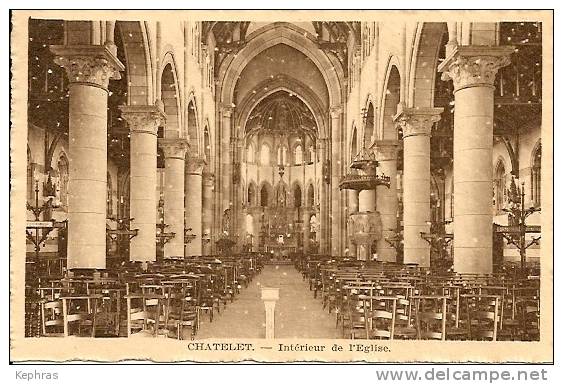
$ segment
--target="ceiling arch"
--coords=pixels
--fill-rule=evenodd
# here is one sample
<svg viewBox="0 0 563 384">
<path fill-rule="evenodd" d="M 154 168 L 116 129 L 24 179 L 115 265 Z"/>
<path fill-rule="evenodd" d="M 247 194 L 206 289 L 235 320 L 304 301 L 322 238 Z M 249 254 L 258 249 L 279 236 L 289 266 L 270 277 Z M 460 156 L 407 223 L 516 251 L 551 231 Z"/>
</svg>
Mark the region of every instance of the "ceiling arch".
<svg viewBox="0 0 563 384">
<path fill-rule="evenodd" d="M 323 137 L 328 135 L 326 121 L 323 111 L 323 104 L 315 93 L 308 87 L 304 84 L 293 78 L 285 76 L 278 76 L 272 81 L 266 80 L 256 86 L 255 89 L 256 93 L 250 91 L 245 98 L 241 101 L 237 110 L 236 123 L 236 133 L 238 137 L 243 137 L 245 133 L 244 128 L 247 120 L 254 107 L 262 100 L 272 94 L 281 90 L 292 93 L 306 105 L 312 113 L 315 119 L 319 137 Z"/>
<path fill-rule="evenodd" d="M 231 54 L 228 60 L 224 60 L 219 70 L 220 84 L 220 97 L 222 102 L 229 106 L 233 104 L 235 89 L 239 76 L 250 61 L 263 51 L 277 44 L 286 44 L 298 50 L 311 59 L 322 75 L 328 90 L 330 106 L 342 105 L 342 88 L 343 70 L 338 60 L 329 56 L 319 48 L 312 39 L 304 36 L 302 29 L 288 23 L 273 23 L 256 31 L 250 35 L 245 46 L 235 54 Z"/>
</svg>

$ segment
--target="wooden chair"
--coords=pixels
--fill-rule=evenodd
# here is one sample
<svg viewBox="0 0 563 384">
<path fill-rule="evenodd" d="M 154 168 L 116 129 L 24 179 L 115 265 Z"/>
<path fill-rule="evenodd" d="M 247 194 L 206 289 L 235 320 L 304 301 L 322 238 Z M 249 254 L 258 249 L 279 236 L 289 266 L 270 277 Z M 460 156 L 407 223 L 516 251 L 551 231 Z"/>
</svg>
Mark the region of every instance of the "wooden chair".
<svg viewBox="0 0 563 384">
<path fill-rule="evenodd" d="M 64 336 L 70 336 L 71 328 L 77 328 L 77 336 L 83 336 L 85 328 L 87 330 L 86 334 L 88 334 L 92 337 L 96 337 L 96 320 L 98 304 L 102 298 L 102 296 L 98 294 L 86 294 L 82 295 L 62 296 L 63 328 Z"/>
<path fill-rule="evenodd" d="M 368 339 L 385 339 L 392 340 L 395 336 L 395 327 L 397 308 L 397 297 L 389 296 L 364 296 L 363 301 L 369 301 L 370 310 L 367 315 L 368 321 L 367 333 Z"/>
<path fill-rule="evenodd" d="M 163 322 L 164 318 L 162 311 L 163 308 L 162 303 L 165 298 L 165 295 L 151 294 L 142 294 L 129 294 L 125 296 L 127 307 L 127 337 L 136 336 L 152 336 L 156 337 L 160 333 L 161 321 Z M 135 330 L 138 332 L 133 332 Z"/>
<path fill-rule="evenodd" d="M 423 339 L 446 340 L 446 336 L 447 332 L 446 328 L 447 320 L 447 296 L 433 296 L 427 295 L 425 296 L 415 296 L 415 314 L 417 327 L 418 339 Z"/>
<path fill-rule="evenodd" d="M 467 295 L 462 295 L 463 300 L 465 298 L 468 321 L 469 335 L 472 340 L 487 340 L 496 341 L 498 332 L 499 317 L 500 297 L 495 295 L 482 295 L 471 294 Z"/>
<path fill-rule="evenodd" d="M 166 319 L 165 321 L 169 336 L 171 335 L 170 331 L 174 328 L 176 337 L 179 341 L 184 338 L 184 328 L 188 326 L 191 330 L 191 340 L 195 337 L 199 324 L 199 313 L 195 297 L 190 292 L 190 287 L 177 284 L 169 287 L 166 293 L 167 306 Z"/>
<path fill-rule="evenodd" d="M 58 298 L 52 300 L 48 299 L 42 299 L 40 303 L 41 331 L 40 336 L 49 337 L 64 337 L 64 325 L 63 307 L 62 300 Z"/>
</svg>

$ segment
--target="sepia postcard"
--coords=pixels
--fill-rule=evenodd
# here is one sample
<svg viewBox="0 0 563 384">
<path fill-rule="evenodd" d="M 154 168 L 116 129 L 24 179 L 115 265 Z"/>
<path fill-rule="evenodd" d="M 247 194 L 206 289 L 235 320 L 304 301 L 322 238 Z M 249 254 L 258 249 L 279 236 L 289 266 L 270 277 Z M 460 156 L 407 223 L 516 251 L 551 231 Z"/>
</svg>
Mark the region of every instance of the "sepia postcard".
<svg viewBox="0 0 563 384">
<path fill-rule="evenodd" d="M 334 10 L 330 11 L 60 10 L 11 10 L 10 251 L 10 360 L 14 362 L 118 361 L 189 362 L 359 362 L 436 363 L 553 362 L 553 11 Z"/>
</svg>

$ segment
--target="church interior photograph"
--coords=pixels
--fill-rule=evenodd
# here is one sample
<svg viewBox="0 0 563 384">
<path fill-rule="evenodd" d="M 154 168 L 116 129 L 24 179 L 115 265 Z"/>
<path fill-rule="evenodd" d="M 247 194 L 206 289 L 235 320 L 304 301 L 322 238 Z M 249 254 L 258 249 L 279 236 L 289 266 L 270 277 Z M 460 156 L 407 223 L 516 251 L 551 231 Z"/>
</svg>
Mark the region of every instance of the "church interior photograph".
<svg viewBox="0 0 563 384">
<path fill-rule="evenodd" d="M 25 337 L 165 338 L 178 343 L 217 338 L 509 341 L 540 341 L 540 276 L 545 267 L 541 254 L 542 165 L 551 164 L 551 154 L 542 155 L 542 21 L 498 22 L 374 20 L 370 21 L 216 21 L 178 16 L 165 21 L 133 19 L 94 20 L 84 11 L 83 20 L 52 17 L 27 19 L 27 148 L 25 288 Z"/>
</svg>

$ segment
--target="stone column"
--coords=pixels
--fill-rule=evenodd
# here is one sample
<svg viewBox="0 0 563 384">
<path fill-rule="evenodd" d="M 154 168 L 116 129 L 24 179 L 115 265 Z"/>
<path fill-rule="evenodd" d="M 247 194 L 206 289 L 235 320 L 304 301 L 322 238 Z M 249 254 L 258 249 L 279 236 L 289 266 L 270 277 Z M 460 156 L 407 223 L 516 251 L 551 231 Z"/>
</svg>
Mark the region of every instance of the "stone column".
<svg viewBox="0 0 563 384">
<path fill-rule="evenodd" d="M 168 225 L 165 231 L 175 233 L 175 236 L 165 245 L 164 254 L 165 258 L 184 256 L 184 188 L 185 156 L 189 145 L 186 139 L 160 139 L 159 144 L 163 150 L 165 158 L 164 191 L 164 223 Z"/>
<path fill-rule="evenodd" d="M 185 244 L 185 257 L 202 256 L 203 203 L 203 196 L 202 173 L 203 167 L 205 163 L 202 159 L 189 156 L 185 166 L 185 222 L 186 230 L 191 227 L 191 231 L 187 231 L 187 235 L 195 235 L 196 237 L 188 243 Z"/>
<path fill-rule="evenodd" d="M 213 216 L 214 202 L 213 192 L 214 190 L 214 174 L 204 172 L 202 175 L 202 237 L 203 235 L 202 247 L 203 255 L 211 255 L 212 251 Z"/>
<path fill-rule="evenodd" d="M 55 63 L 65 68 L 69 81 L 69 159 L 68 236 L 67 269 L 83 268 L 106 269 L 106 221 L 107 145 L 107 104 L 109 79 L 120 79 L 119 71 L 125 68 L 113 53 L 105 46 L 88 45 L 50 46 L 55 56 Z"/>
<path fill-rule="evenodd" d="M 358 212 L 359 204 L 358 191 L 354 190 L 348 190 L 348 215 Z M 349 220 L 347 226 L 348 243 L 349 251 L 349 256 L 355 259 L 357 256 L 357 248 L 356 244 L 351 241 L 351 229 L 349 226 Z"/>
<path fill-rule="evenodd" d="M 492 221 L 493 217 L 492 200 L 493 195 L 492 174 L 494 88 L 494 81 L 498 69 L 509 64 L 509 55 L 514 51 L 513 47 L 458 46 L 439 67 L 444 80 L 453 80 L 455 101 L 454 126 L 454 271 L 461 273 L 492 273 Z"/>
<path fill-rule="evenodd" d="M 328 166 L 329 162 L 327 161 L 328 157 L 327 139 L 320 139 L 319 148 L 322 165 L 320 189 L 319 194 L 319 214 L 317 218 L 319 223 L 317 232 L 320 240 L 319 243 L 319 253 L 325 254 L 330 252 L 329 244 L 330 220 L 328 212 L 329 201 L 329 186 L 326 182 L 326 178 L 330 176 L 330 167 Z"/>
<path fill-rule="evenodd" d="M 428 232 L 430 227 L 428 223 L 430 218 L 430 138 L 432 125 L 438 121 L 443 108 L 405 108 L 399 103 L 399 110 L 394 119 L 403 129 L 404 172 L 403 179 L 403 191 L 404 211 L 403 215 L 404 229 L 404 263 L 415 263 L 422 267 L 430 267 L 430 245 L 420 236 L 420 232 Z"/>
<path fill-rule="evenodd" d="M 313 208 L 305 207 L 303 209 L 302 207 L 303 233 L 303 251 L 305 255 L 309 252 L 310 238 L 310 227 L 311 209 Z"/>
<path fill-rule="evenodd" d="M 157 204 L 157 196 L 156 192 L 157 178 L 156 160 L 157 156 L 157 129 L 165 120 L 165 115 L 159 107 L 155 106 L 126 106 L 120 107 L 123 117 L 128 123 L 130 131 L 130 217 L 135 219 L 130 226 L 139 230 L 138 235 L 131 240 L 130 247 L 130 261 L 156 261 L 156 245 L 155 241 L 156 231 L 156 221 L 155 208 Z"/>
<path fill-rule="evenodd" d="M 338 187 L 340 181 L 341 173 L 341 120 L 342 109 L 339 105 L 330 108 L 331 122 L 331 192 L 331 207 L 330 222 L 331 228 L 330 232 L 331 242 L 331 256 L 342 257 L 343 253 L 342 246 L 342 231 L 343 227 L 342 222 L 342 212 L 343 208 L 342 201 L 342 192 Z"/>
<path fill-rule="evenodd" d="M 378 260 L 392 262 L 396 262 L 396 251 L 385 239 L 394 235 L 397 225 L 398 196 L 397 193 L 397 161 L 398 141 L 394 140 L 381 140 L 376 142 L 375 150 L 377 159 L 379 164 L 378 169 L 378 174 L 390 177 L 390 187 L 378 186 L 376 194 L 376 206 L 381 218 L 382 224 L 382 237 L 377 243 L 377 248 Z"/>
<path fill-rule="evenodd" d="M 232 208 L 231 194 L 233 189 L 232 184 L 232 159 L 231 136 L 231 117 L 232 119 L 233 108 L 229 106 L 223 106 L 221 109 L 221 122 L 220 157 L 220 167 L 221 171 L 219 175 L 220 179 L 220 217 L 222 217 L 223 213 L 226 209 Z"/>
</svg>

